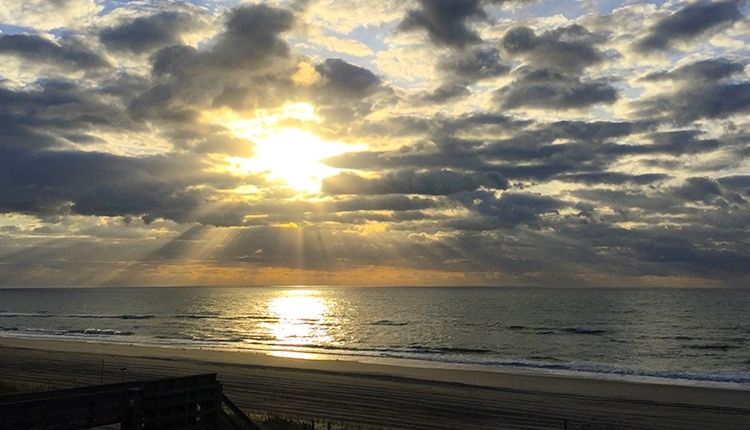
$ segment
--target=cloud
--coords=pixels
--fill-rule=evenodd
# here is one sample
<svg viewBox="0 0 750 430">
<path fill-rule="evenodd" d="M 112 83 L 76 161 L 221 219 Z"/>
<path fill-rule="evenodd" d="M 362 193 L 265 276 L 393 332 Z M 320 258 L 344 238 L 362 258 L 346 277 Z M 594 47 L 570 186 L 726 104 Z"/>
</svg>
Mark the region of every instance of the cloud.
<svg viewBox="0 0 750 430">
<path fill-rule="evenodd" d="M 499 50 L 493 46 L 489 45 L 478 46 L 464 51 L 452 51 L 440 58 L 437 63 L 436 69 L 447 78 L 453 80 L 461 82 L 472 82 L 504 75 L 510 70 L 510 67 L 502 62 Z"/>
<path fill-rule="evenodd" d="M 425 31 L 430 41 L 439 46 L 445 46 L 453 48 L 461 48 L 478 43 L 482 40 L 476 30 L 470 27 L 470 22 L 489 21 L 489 17 L 484 9 L 484 3 L 494 5 L 503 5 L 511 3 L 522 3 L 534 0 L 473 0 L 419 0 L 419 8 L 408 10 L 405 16 L 396 29 L 402 31 Z"/>
<path fill-rule="evenodd" d="M 603 62 L 606 56 L 596 47 L 606 39 L 594 34 L 581 25 L 573 24 L 537 34 L 533 29 L 525 26 L 513 27 L 505 33 L 501 43 L 504 50 L 510 56 L 523 58 L 524 64 L 514 71 L 515 79 L 511 84 L 497 91 L 495 97 L 502 108 L 513 109 L 524 107 L 531 107 L 541 109 L 582 109 L 598 104 L 611 104 L 618 100 L 618 93 L 614 86 L 606 79 L 593 79 L 581 77 L 584 70 L 590 66 Z"/>
<path fill-rule="evenodd" d="M 426 31 L 431 41 L 438 45 L 454 47 L 462 47 L 482 41 L 477 32 L 468 26 L 468 21 L 486 19 L 486 15 L 479 0 L 420 0 L 418 9 L 409 10 L 397 28 L 402 31 L 412 31 L 417 30 Z"/>
<path fill-rule="evenodd" d="M 735 175 L 731 176 L 726 176 L 718 179 L 719 183 L 724 186 L 730 188 L 738 190 L 746 196 L 750 197 L 750 175 Z"/>
<path fill-rule="evenodd" d="M 432 208 L 437 206 L 435 200 L 428 198 L 412 196 L 398 195 L 381 195 L 379 196 L 359 196 L 342 200 L 338 200 L 331 205 L 330 211 L 335 212 L 345 212 L 369 210 L 372 211 L 381 211 L 385 210 L 392 211 L 409 211 L 427 209 Z"/>
<path fill-rule="evenodd" d="M 691 84 L 696 81 L 717 81 L 742 72 L 746 64 L 725 58 L 714 58 L 687 64 L 668 71 L 653 72 L 640 79 L 644 81 L 657 82 L 666 80 L 681 81 L 687 81 Z"/>
<path fill-rule="evenodd" d="M 539 68 L 553 68 L 565 71 L 577 73 L 590 66 L 603 61 L 606 57 L 595 45 L 605 40 L 601 37 L 594 35 L 581 25 L 575 24 L 564 27 L 560 27 L 537 35 L 531 28 L 522 26 L 513 28 L 504 34 L 502 41 L 502 45 L 505 51 L 511 55 L 523 57 L 529 65 Z"/>
<path fill-rule="evenodd" d="M 613 104 L 618 98 L 618 92 L 610 83 L 603 79 L 595 80 L 585 80 L 558 72 L 552 69 L 536 69 L 524 68 L 517 71 L 515 80 L 510 85 L 496 92 L 496 99 L 501 107 L 507 109 L 516 109 L 524 107 L 531 107 L 539 109 L 580 109 L 589 107 L 596 104 Z"/>
<path fill-rule="evenodd" d="M 646 261 L 661 263 L 671 263 L 683 266 L 684 270 L 696 273 L 704 273 L 729 272 L 747 273 L 750 262 L 750 256 L 738 250 L 726 250 L 701 248 L 683 239 L 661 235 L 657 240 L 640 242 L 634 247 L 640 258 Z"/>
<path fill-rule="evenodd" d="M 578 171 L 585 172 L 604 168 L 619 158 L 637 152 L 652 153 L 656 150 L 666 151 L 689 150 L 684 148 L 661 147 L 650 143 L 643 145 L 621 145 L 607 142 L 613 138 L 623 137 L 648 129 L 646 124 L 626 122 L 600 121 L 560 121 L 543 124 L 526 121 L 515 122 L 507 116 L 477 113 L 450 119 L 445 118 L 434 122 L 433 137 L 430 144 L 424 143 L 404 147 L 391 151 L 365 151 L 341 155 L 325 160 L 328 164 L 339 168 L 375 171 L 381 169 L 420 168 L 424 169 L 439 167 L 480 172 L 495 171 L 510 179 L 527 179 L 546 180 L 562 173 Z M 482 135 L 489 133 L 513 133 L 505 138 L 471 140 L 449 137 L 451 133 L 464 133 L 472 131 Z M 681 141 L 691 151 L 701 147 L 716 149 L 718 141 L 689 140 L 700 133 L 685 135 Z M 670 141 L 663 145 L 677 145 Z M 666 137 L 654 137 L 662 140 Z"/>
<path fill-rule="evenodd" d="M 641 144 L 620 144 L 608 143 L 602 146 L 602 152 L 613 155 L 667 154 L 677 156 L 688 154 L 696 154 L 714 151 L 720 147 L 720 141 L 715 139 L 702 139 L 698 137 L 703 133 L 699 130 L 674 130 L 655 133 L 648 135 L 650 142 Z"/>
<path fill-rule="evenodd" d="M 48 79 L 36 83 L 32 88 L 15 90 L 0 88 L 0 133 L 3 137 L 0 141 L 0 149 L 15 148 L 64 148 L 71 142 L 86 144 L 97 139 L 88 133 L 96 129 L 103 130 L 128 126 L 128 117 L 115 107 L 97 98 L 90 92 L 71 81 Z"/>
<path fill-rule="evenodd" d="M 451 100 L 465 97 L 471 94 L 471 92 L 468 87 L 460 83 L 445 83 L 419 96 L 419 100 L 428 104 L 433 104 L 444 103 Z"/>
<path fill-rule="evenodd" d="M 101 68 L 108 66 L 107 61 L 100 55 L 87 49 L 75 41 L 66 41 L 61 45 L 50 40 L 36 35 L 20 34 L 0 35 L 0 54 L 17 56 L 27 61 L 56 65 L 66 68 L 87 70 Z"/>
<path fill-rule="evenodd" d="M 250 66 L 254 62 L 259 63 L 272 56 L 286 56 L 289 51 L 288 44 L 279 36 L 284 32 L 290 30 L 294 23 L 294 15 L 288 10 L 274 8 L 264 5 L 252 5 L 240 7 L 231 11 L 227 18 L 225 31 L 220 37 L 212 51 L 213 55 L 224 64 L 240 64 L 244 66 Z"/>
<path fill-rule="evenodd" d="M 683 185 L 677 188 L 675 192 L 679 197 L 689 200 L 696 201 L 703 201 L 711 199 L 722 194 L 718 183 L 712 179 L 701 177 L 695 177 L 691 178 L 688 178 Z"/>
<path fill-rule="evenodd" d="M 136 119 L 157 122 L 169 127 L 184 128 L 180 125 L 196 123 L 202 110 L 227 107 L 239 111 L 248 111 L 279 106 L 294 95 L 296 88 L 292 77 L 296 71 L 297 61 L 292 57 L 289 45 L 284 39 L 284 33 L 292 29 L 296 20 L 291 10 L 275 8 L 264 5 L 249 5 L 230 10 L 222 16 L 223 30 L 212 39 L 212 43 L 195 47 L 187 45 L 172 45 L 159 49 L 150 56 L 152 84 L 128 103 L 128 112 Z"/>
<path fill-rule="evenodd" d="M 352 121 L 367 116 L 372 110 L 373 105 L 377 103 L 388 104 L 394 104 L 396 100 L 390 97 L 391 90 L 379 77 L 369 70 L 337 58 L 330 58 L 317 65 L 315 69 L 321 78 L 313 85 L 309 87 L 313 102 L 318 108 L 318 113 L 332 124 L 338 123 L 349 125 Z"/>
<path fill-rule="evenodd" d="M 462 202 L 469 209 L 479 214 L 481 218 L 454 221 L 450 223 L 453 227 L 463 230 L 490 230 L 500 228 L 511 228 L 523 224 L 532 224 L 540 220 L 540 215 L 554 213 L 566 205 L 562 202 L 551 197 L 530 193 L 504 192 L 499 198 L 494 192 L 478 191 L 457 196 L 458 200 Z"/>
<path fill-rule="evenodd" d="M 75 27 L 89 21 L 102 9 L 95 0 L 5 0 L 0 7 L 0 22 L 18 26 L 35 28 L 43 30 L 67 27 Z"/>
<path fill-rule="evenodd" d="M 325 80 L 322 91 L 326 93 L 330 91 L 335 93 L 340 97 L 357 97 L 369 94 L 376 89 L 380 82 L 379 78 L 369 70 L 346 62 L 340 59 L 326 59 L 324 62 L 316 66 L 316 70 Z"/>
<path fill-rule="evenodd" d="M 344 173 L 327 178 L 323 181 L 323 191 L 332 194 L 408 194 L 445 195 L 474 190 L 483 185 L 493 188 L 504 189 L 508 187 L 507 180 L 495 172 L 477 175 L 473 174 L 464 174 L 448 170 L 432 170 L 424 171 L 403 170 L 391 173 L 387 173 L 379 178 L 372 179 L 366 178 L 350 173 Z"/>
<path fill-rule="evenodd" d="M 165 11 L 146 16 L 138 17 L 104 29 L 99 34 L 99 40 L 112 50 L 124 50 L 138 54 L 150 51 L 157 48 L 182 42 L 181 33 L 189 31 L 189 27 L 195 23 L 190 15 L 183 12 Z"/>
<path fill-rule="evenodd" d="M 227 175 L 207 173 L 209 166 L 195 158 L 180 156 L 124 157 L 94 152 L 60 151 L 31 151 L 18 150 L 4 152 L 0 160 L 3 187 L 0 193 L 0 208 L 5 212 L 46 213 L 69 212 L 86 215 L 126 215 L 141 216 L 146 219 L 165 218 L 180 221 L 189 221 L 194 211 L 205 204 L 208 197 L 206 189 L 200 190 L 194 186 L 210 184 L 220 187 L 238 184 L 237 179 Z"/>
<path fill-rule="evenodd" d="M 281 34 L 291 29 L 294 23 L 294 16 L 291 11 L 263 5 L 251 5 L 237 8 L 227 13 L 225 20 L 225 28 L 211 47 L 201 50 L 182 45 L 177 45 L 165 48 L 156 52 L 152 59 L 154 73 L 158 75 L 171 74 L 177 76 L 201 72 L 200 68 L 229 69 L 244 68 L 250 70 L 268 68 L 267 63 L 275 57 L 287 57 L 289 53 L 289 45 L 281 38 Z"/>
<path fill-rule="evenodd" d="M 670 92 L 634 101 L 638 116 L 655 118 L 664 117 L 675 121 L 679 124 L 686 124 L 702 118 L 722 118 L 747 111 L 750 107 L 750 82 L 730 79 L 734 75 L 740 73 L 743 67 L 742 63 L 720 58 L 699 61 L 668 71 L 655 72 L 644 77 L 646 81 L 672 80 L 674 84 Z"/>
<path fill-rule="evenodd" d="M 681 9 L 663 18 L 650 28 L 647 35 L 636 42 L 634 46 L 636 50 L 644 53 L 662 50 L 672 47 L 676 41 L 690 41 L 704 34 L 715 31 L 744 18 L 739 8 L 741 2 L 736 0 L 727 1 L 698 1 L 690 3 Z"/>
<path fill-rule="evenodd" d="M 611 184 L 620 185 L 628 183 L 642 185 L 665 181 L 671 177 L 665 174 L 644 174 L 634 175 L 617 172 L 587 172 L 560 176 L 559 179 L 568 181 L 595 184 Z"/>
</svg>

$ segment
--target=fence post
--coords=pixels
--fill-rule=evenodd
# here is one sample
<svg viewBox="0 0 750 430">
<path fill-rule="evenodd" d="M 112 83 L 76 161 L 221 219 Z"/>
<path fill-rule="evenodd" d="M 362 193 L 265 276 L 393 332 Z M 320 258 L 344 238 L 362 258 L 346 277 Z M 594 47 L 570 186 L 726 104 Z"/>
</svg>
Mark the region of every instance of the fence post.
<svg viewBox="0 0 750 430">
<path fill-rule="evenodd" d="M 142 399 L 141 390 L 137 388 L 126 389 L 125 411 L 124 409 L 121 424 L 121 430 L 132 430 L 141 428 L 142 420 Z"/>
</svg>

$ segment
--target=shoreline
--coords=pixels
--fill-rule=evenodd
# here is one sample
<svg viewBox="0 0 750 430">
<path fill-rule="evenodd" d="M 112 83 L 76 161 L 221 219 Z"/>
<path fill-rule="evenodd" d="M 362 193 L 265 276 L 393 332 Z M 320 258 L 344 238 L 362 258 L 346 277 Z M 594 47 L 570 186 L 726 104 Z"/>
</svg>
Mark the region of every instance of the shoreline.
<svg viewBox="0 0 750 430">
<path fill-rule="evenodd" d="M 538 364 L 521 360 L 504 363 L 478 363 L 414 358 L 307 351 L 296 349 L 251 348 L 246 346 L 238 348 L 228 345 L 195 344 L 134 342 L 95 338 L 26 335 L 18 336 L 8 335 L 0 333 L 0 347 L 7 338 L 11 343 L 15 340 L 37 342 L 64 343 L 77 343 L 106 346 L 110 345 L 126 347 L 153 349 L 157 351 L 193 351 L 240 354 L 246 354 L 252 357 L 264 356 L 270 359 L 276 359 L 306 362 L 346 362 L 394 368 L 433 369 L 437 371 L 463 371 L 496 374 L 541 377 L 555 377 L 605 381 L 723 389 L 729 390 L 750 391 L 750 376 L 743 375 L 741 381 L 729 379 L 726 375 L 732 375 L 731 371 L 713 374 L 690 371 L 658 371 L 634 370 L 612 367 L 603 371 L 588 370 L 584 364 L 579 368 L 565 367 L 565 364 L 553 365 Z M 312 367 L 309 365 L 292 365 L 292 367 Z M 675 376 L 661 376 L 666 373 Z M 231 362 L 237 363 L 239 358 Z"/>
<path fill-rule="evenodd" d="M 602 378 L 595 374 L 568 374 L 539 371 L 535 369 L 498 368 L 490 369 L 469 365 L 432 365 L 414 360 L 403 359 L 363 360 L 340 359 L 331 357 L 299 358 L 291 354 L 244 350 L 227 350 L 212 348 L 189 348 L 155 345 L 140 345 L 92 340 L 68 340 L 0 337 L 0 349 L 11 348 L 50 351 L 66 353 L 85 353 L 116 357 L 146 358 L 175 361 L 189 361 L 262 368 L 275 368 L 300 371 L 326 372 L 367 377 L 412 379 L 427 382 L 449 383 L 508 390 L 536 391 L 557 394 L 605 396 L 615 399 L 625 399 L 656 402 L 675 402 L 705 406 L 709 397 L 708 405 L 722 407 L 743 407 L 750 404 L 750 384 L 678 384 L 667 378 L 651 378 L 655 380 L 630 380 L 620 377 Z M 674 390 L 683 392 L 679 399 L 674 398 Z"/>
</svg>

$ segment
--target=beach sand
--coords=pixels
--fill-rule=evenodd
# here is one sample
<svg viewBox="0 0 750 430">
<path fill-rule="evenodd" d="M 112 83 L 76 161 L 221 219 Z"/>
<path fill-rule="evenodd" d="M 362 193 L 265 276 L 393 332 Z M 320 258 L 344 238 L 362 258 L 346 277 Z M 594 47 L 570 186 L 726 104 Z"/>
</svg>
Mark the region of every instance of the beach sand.
<svg viewBox="0 0 750 430">
<path fill-rule="evenodd" d="M 464 369 L 412 367 L 338 360 L 310 360 L 276 357 L 258 353 L 168 348 L 68 341 L 0 338 L 0 382 L 43 388 L 58 388 L 99 383 L 102 359 L 104 360 L 105 382 L 152 378 L 211 372 L 218 373 L 227 393 L 239 406 L 248 411 L 404 429 L 468 429 L 531 428 L 579 429 L 750 429 L 750 388 L 730 389 L 594 379 L 579 377 Z"/>
</svg>

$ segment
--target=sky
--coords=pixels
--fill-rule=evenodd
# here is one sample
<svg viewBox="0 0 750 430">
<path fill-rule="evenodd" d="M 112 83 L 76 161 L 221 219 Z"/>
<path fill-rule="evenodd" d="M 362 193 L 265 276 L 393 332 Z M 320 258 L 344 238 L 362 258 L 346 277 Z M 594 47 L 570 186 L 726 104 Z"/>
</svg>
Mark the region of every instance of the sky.
<svg viewBox="0 0 750 430">
<path fill-rule="evenodd" d="M 0 286 L 261 285 L 462 285 L 750 287 L 750 25 L 747 1 L 340 0 L 196 1 L 4 0 L 0 6 Z"/>
</svg>

